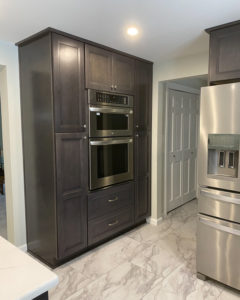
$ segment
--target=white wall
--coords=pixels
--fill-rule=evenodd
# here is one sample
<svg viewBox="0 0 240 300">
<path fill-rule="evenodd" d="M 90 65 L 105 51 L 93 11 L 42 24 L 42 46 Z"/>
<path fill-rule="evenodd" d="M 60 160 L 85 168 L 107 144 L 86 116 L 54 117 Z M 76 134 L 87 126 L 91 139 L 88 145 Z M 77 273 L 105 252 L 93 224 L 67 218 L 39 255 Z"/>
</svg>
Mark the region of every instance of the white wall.
<svg viewBox="0 0 240 300">
<path fill-rule="evenodd" d="M 208 74 L 208 53 L 202 53 L 202 54 L 180 58 L 158 63 L 159 62 L 154 63 L 153 74 L 153 95 L 152 118 L 152 217 L 154 223 L 163 216 L 163 190 L 164 144 L 165 101 L 164 90 L 164 85 L 163 81 L 176 79 L 186 77 Z"/>
<path fill-rule="evenodd" d="M 26 243 L 25 211 L 24 198 L 23 162 L 22 153 L 21 115 L 20 108 L 19 76 L 18 59 L 18 52 L 17 48 L 13 43 L 0 42 L 0 81 L 1 103 L 3 126 L 3 141 L 5 165 L 6 185 L 7 211 L 8 235 L 8 239 L 16 245 L 19 246 Z"/>
</svg>

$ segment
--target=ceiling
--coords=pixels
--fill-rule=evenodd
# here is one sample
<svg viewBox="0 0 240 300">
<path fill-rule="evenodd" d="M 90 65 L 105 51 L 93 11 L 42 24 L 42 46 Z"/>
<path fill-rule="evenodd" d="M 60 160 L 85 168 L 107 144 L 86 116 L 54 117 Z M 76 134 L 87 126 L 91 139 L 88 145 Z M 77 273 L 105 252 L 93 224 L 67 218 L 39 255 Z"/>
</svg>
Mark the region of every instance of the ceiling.
<svg viewBox="0 0 240 300">
<path fill-rule="evenodd" d="M 240 0 L 189 0 L 38 0 L 0 0 L 0 40 L 16 42 L 49 26 L 132 54 L 154 61 L 161 61 L 179 57 L 201 53 L 208 51 L 208 36 L 203 29 L 239 19 L 240 5 Z M 137 37 L 127 37 L 126 32 L 127 26 L 136 26 L 140 31 Z"/>
</svg>

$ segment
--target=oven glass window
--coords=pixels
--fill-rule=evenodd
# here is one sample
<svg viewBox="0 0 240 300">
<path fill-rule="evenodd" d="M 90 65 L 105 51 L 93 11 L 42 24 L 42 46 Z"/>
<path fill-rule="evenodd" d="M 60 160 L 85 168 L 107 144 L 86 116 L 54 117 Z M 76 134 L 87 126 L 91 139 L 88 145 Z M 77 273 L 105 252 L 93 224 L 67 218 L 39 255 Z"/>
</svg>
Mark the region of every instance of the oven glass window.
<svg viewBox="0 0 240 300">
<path fill-rule="evenodd" d="M 97 130 L 128 130 L 128 115 L 126 114 L 119 114 L 103 113 L 97 112 L 96 114 L 97 126 Z"/>
<path fill-rule="evenodd" d="M 128 172 L 128 144 L 112 144 L 114 145 L 109 145 L 97 146 L 97 178 L 101 178 L 114 175 L 123 173 Z"/>
</svg>

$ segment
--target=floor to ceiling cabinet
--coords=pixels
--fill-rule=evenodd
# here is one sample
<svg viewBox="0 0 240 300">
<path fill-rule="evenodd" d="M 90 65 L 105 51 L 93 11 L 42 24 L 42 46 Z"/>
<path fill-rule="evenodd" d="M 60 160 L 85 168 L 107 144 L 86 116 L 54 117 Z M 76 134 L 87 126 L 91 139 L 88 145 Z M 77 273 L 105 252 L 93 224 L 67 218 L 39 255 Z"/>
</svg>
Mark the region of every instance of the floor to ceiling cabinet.
<svg viewBox="0 0 240 300">
<path fill-rule="evenodd" d="M 55 266 L 124 231 L 143 222 L 150 215 L 151 201 L 151 120 L 152 63 L 53 29 L 48 29 L 19 43 L 19 53 L 24 164 L 26 216 L 27 232 L 27 245 L 30 252 L 50 265 Z M 134 180 L 118 184 L 94 191 L 89 190 L 89 143 L 88 108 L 87 96 L 89 88 L 134 96 Z"/>
</svg>

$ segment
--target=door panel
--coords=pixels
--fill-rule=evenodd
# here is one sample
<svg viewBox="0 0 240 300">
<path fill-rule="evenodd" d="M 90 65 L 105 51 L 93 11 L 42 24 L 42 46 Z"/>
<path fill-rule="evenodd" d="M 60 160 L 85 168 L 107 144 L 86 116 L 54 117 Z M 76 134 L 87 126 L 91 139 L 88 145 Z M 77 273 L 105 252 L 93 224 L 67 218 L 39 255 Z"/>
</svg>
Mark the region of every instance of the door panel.
<svg viewBox="0 0 240 300">
<path fill-rule="evenodd" d="M 135 222 L 139 221 L 147 217 L 150 213 L 150 159 L 149 155 L 150 145 L 150 134 L 147 132 L 141 132 L 136 135 L 135 140 L 135 187 L 136 185 L 135 192 Z"/>
<path fill-rule="evenodd" d="M 55 128 L 56 132 L 68 132 L 85 131 L 86 118 L 86 114 L 85 110 L 86 108 L 84 88 L 84 44 L 78 41 L 61 36 L 62 35 L 53 34 L 53 61 L 54 83 L 54 92 L 55 114 Z"/>
<path fill-rule="evenodd" d="M 198 95 L 180 91 L 169 89 L 168 104 L 168 118 L 167 122 L 168 126 L 168 137 L 167 141 L 168 153 L 167 158 L 168 156 L 167 168 L 166 173 L 168 181 L 166 188 L 167 206 L 167 210 L 169 211 L 186 202 L 194 198 L 196 193 L 196 153 L 197 145 L 198 123 L 199 120 L 198 115 L 199 111 L 198 106 L 199 104 Z"/>
<path fill-rule="evenodd" d="M 57 170 L 57 194 L 58 228 L 58 250 L 59 260 L 77 252 L 87 246 L 87 200 L 88 164 L 87 166 L 88 147 L 87 140 L 83 134 L 76 133 L 74 134 L 63 134 L 56 134 L 56 148 Z"/>
<path fill-rule="evenodd" d="M 135 126 L 136 130 L 141 131 L 150 130 L 151 126 L 151 102 L 152 80 L 152 65 L 144 63 L 140 61 L 136 61 L 135 70 L 136 70 L 135 74 L 135 78 L 136 94 L 134 99 L 135 119 Z"/>
<path fill-rule="evenodd" d="M 113 66 L 112 64 L 113 70 L 113 84 L 115 88 L 116 91 L 119 92 L 127 94 L 134 94 L 134 79 L 135 63 L 134 59 L 121 55 L 113 53 Z"/>
<path fill-rule="evenodd" d="M 111 87 L 113 83 L 112 82 L 112 53 L 103 49 L 85 44 L 85 68 L 86 84 L 86 88 L 108 91 L 112 91 Z"/>
<path fill-rule="evenodd" d="M 135 143 L 135 223 L 140 222 L 150 215 L 151 211 L 151 121 L 152 101 L 151 103 L 152 95 L 152 64 L 151 64 L 136 60 L 135 63 L 135 85 L 136 91 L 134 99 L 134 121 Z"/>
</svg>

